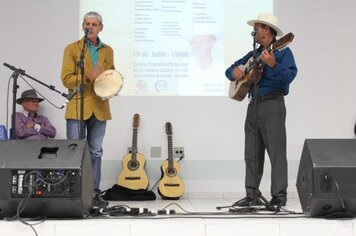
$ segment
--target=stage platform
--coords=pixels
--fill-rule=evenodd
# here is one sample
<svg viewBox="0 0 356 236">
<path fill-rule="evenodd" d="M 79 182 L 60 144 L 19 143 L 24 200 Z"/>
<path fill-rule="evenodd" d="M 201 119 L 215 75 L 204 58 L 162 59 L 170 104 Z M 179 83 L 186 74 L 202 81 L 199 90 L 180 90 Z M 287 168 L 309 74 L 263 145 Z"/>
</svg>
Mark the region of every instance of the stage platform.
<svg viewBox="0 0 356 236">
<path fill-rule="evenodd" d="M 49 219 L 37 225 L 33 226 L 39 236 L 69 236 L 80 235 L 91 236 L 106 235 L 129 236 L 214 236 L 254 236 L 305 236 L 356 236 L 356 220 L 329 220 L 318 218 L 309 218 L 302 215 L 299 200 L 296 196 L 289 196 L 285 209 L 296 212 L 297 214 L 286 215 L 284 214 L 272 214 L 266 211 L 260 212 L 257 214 L 241 214 L 229 213 L 225 215 L 208 215 L 202 213 L 213 213 L 228 212 L 228 209 L 217 210 L 216 206 L 225 206 L 233 204 L 238 199 L 234 197 L 216 198 L 212 195 L 199 198 L 185 198 L 175 201 L 170 201 L 158 199 L 154 201 L 128 202 L 110 202 L 110 206 L 117 205 L 127 205 L 131 207 L 146 208 L 150 211 L 157 211 L 171 204 L 167 209 L 175 210 L 177 214 L 166 216 L 167 215 L 149 216 L 130 216 L 110 218 L 102 217 L 87 219 Z M 9 222 L 0 220 L 0 236 L 25 236 L 36 235 L 30 227 L 18 221 Z M 179 215 L 184 212 L 183 210 L 197 214 L 186 216 Z"/>
</svg>

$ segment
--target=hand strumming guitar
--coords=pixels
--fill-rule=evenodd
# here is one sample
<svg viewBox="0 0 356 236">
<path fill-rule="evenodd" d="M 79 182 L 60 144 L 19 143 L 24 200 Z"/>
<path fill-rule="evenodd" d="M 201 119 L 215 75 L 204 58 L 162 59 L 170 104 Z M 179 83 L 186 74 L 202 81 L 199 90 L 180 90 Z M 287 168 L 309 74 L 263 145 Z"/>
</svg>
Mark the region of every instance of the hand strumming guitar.
<svg viewBox="0 0 356 236">
<path fill-rule="evenodd" d="M 233 77 L 235 81 L 239 80 L 244 76 L 244 72 L 239 68 L 235 68 L 232 73 L 232 77 Z"/>
</svg>

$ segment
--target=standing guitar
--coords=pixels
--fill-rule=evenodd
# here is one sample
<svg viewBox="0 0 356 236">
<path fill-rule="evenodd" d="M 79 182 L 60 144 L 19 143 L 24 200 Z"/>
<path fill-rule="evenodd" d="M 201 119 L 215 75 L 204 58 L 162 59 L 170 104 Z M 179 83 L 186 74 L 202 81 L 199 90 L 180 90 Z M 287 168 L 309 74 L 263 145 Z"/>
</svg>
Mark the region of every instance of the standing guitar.
<svg viewBox="0 0 356 236">
<path fill-rule="evenodd" d="M 137 142 L 137 132 L 139 124 L 139 120 L 140 118 L 139 114 L 135 114 L 133 120 L 133 132 L 132 149 L 131 153 L 126 154 L 123 158 L 122 163 L 122 169 L 117 181 L 118 186 L 119 185 L 133 190 L 144 189 L 146 190 L 148 187 L 148 178 L 146 173 L 144 169 L 145 165 L 145 160 L 142 154 L 138 153 Z"/>
<path fill-rule="evenodd" d="M 229 93 L 229 97 L 236 100 L 241 101 L 245 98 L 246 94 L 249 92 L 251 85 L 256 81 L 253 81 L 253 58 L 251 57 L 247 62 L 245 65 L 241 65 L 237 68 L 239 68 L 244 72 L 244 76 L 241 78 L 237 80 L 233 81 L 230 82 Z M 282 49 L 293 40 L 294 36 L 293 33 L 288 33 L 288 34 L 284 36 L 269 46 L 266 50 L 271 51 L 277 50 L 278 49 Z M 257 81 L 258 81 L 262 74 L 262 68 L 261 66 L 262 60 L 260 55 L 256 60 L 257 70 Z"/>
<path fill-rule="evenodd" d="M 175 200 L 180 198 L 183 195 L 185 187 L 183 182 L 178 175 L 180 170 L 180 166 L 177 161 L 173 160 L 172 139 L 172 126 L 170 122 L 166 122 L 166 130 L 168 142 L 168 160 L 164 161 L 161 167 L 162 175 L 158 188 L 158 192 L 163 199 L 171 199 Z"/>
</svg>

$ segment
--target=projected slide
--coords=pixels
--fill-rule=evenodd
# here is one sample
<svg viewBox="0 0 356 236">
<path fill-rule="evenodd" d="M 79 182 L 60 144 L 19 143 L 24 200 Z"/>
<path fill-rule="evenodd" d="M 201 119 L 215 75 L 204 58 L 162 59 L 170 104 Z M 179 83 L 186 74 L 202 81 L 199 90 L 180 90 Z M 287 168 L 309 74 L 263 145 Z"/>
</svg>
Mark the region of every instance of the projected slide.
<svg viewBox="0 0 356 236">
<path fill-rule="evenodd" d="M 80 25 L 84 14 L 90 11 L 98 11 L 103 17 L 104 30 L 99 36 L 103 42 L 112 46 L 114 50 L 116 68 L 124 77 L 124 86 L 120 93 L 122 95 L 161 95 L 184 96 L 226 96 L 228 83 L 224 75 L 225 69 L 238 58 L 243 56 L 246 52 L 252 49 L 251 27 L 245 23 L 249 20 L 255 18 L 259 12 L 272 12 L 272 0 L 224 0 L 118 0 L 108 0 L 104 1 L 90 0 L 81 0 L 80 11 Z M 83 37 L 83 32 L 79 29 L 79 37 Z"/>
</svg>

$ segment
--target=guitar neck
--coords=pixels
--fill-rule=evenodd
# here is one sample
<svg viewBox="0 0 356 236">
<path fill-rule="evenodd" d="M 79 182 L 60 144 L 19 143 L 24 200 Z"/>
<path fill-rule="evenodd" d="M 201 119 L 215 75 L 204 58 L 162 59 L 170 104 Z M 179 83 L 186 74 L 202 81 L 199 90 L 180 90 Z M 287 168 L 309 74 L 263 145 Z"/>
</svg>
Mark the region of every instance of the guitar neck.
<svg viewBox="0 0 356 236">
<path fill-rule="evenodd" d="M 278 44 L 281 44 L 283 46 L 285 43 L 280 43 L 280 42 L 280 40 L 276 41 L 272 41 L 272 42 L 267 48 L 262 50 L 262 51 L 267 50 L 269 52 L 274 51 L 279 48 L 282 47 Z M 264 65 L 265 64 L 262 60 L 261 55 L 259 55 L 256 59 L 256 64 L 260 64 Z M 294 36 L 289 34 L 291 34 L 290 32 L 287 36 L 286 34 L 287 38 L 290 37 L 293 39 Z M 252 65 L 251 69 L 253 67 Z M 252 60 L 253 62 L 253 57 Z"/>
<path fill-rule="evenodd" d="M 261 55 L 259 55 L 256 60 L 256 65 L 263 63 Z"/>
<path fill-rule="evenodd" d="M 242 68 L 245 74 L 246 74 L 254 68 L 253 59 L 253 55 L 243 67 L 242 65 Z M 260 54 L 256 59 L 256 65 L 260 65 L 264 66 L 265 64 L 262 60 L 262 58 Z M 270 51 L 268 52 L 273 51 L 273 44 L 272 44 L 266 48 L 266 50 Z"/>
<path fill-rule="evenodd" d="M 131 153 L 131 159 L 132 161 L 136 161 L 137 159 L 137 154 L 138 150 L 137 145 L 137 137 L 138 129 L 134 127 L 133 130 L 132 148 Z"/>
<path fill-rule="evenodd" d="M 172 135 L 170 134 L 167 135 L 168 143 L 168 166 L 169 170 L 172 170 L 174 168 L 173 157 L 172 139 Z"/>
</svg>

